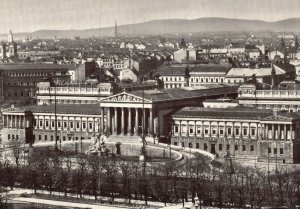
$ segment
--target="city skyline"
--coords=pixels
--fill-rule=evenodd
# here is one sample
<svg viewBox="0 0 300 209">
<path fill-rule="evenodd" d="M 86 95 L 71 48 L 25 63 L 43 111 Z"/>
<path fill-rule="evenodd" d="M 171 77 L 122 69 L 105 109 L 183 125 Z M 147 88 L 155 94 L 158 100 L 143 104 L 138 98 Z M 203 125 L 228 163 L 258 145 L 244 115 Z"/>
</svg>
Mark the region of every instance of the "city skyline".
<svg viewBox="0 0 300 209">
<path fill-rule="evenodd" d="M 297 9 L 300 5 L 300 0 L 290 0 L 283 2 L 277 0 L 273 1 L 267 0 L 256 0 L 248 1 L 228 0 L 222 1 L 212 0 L 207 2 L 202 0 L 190 0 L 186 1 L 176 0 L 151 1 L 141 0 L 128 0 L 124 1 L 116 0 L 89 0 L 85 1 L 79 0 L 65 1 L 67 0 L 60 1 L 56 0 L 52 1 L 48 0 L 43 1 L 39 0 L 27 0 L 26 2 L 18 0 L 4 1 L 0 6 L 3 16 L 0 22 L 2 26 L 0 30 L 0 34 L 6 34 L 11 29 L 14 33 L 27 32 L 31 32 L 44 29 L 51 30 L 87 29 L 94 28 L 113 27 L 117 19 L 118 25 L 132 24 L 160 19 L 195 19 L 205 17 L 216 17 L 231 18 L 251 20 L 261 20 L 270 22 L 299 17 Z"/>
</svg>

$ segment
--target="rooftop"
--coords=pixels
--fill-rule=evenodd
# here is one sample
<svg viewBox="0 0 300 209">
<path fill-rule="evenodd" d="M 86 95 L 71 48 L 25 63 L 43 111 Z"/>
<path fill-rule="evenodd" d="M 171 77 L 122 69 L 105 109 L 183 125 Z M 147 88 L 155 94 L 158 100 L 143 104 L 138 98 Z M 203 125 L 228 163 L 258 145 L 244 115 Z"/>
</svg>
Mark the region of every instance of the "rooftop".
<svg viewBox="0 0 300 209">
<path fill-rule="evenodd" d="M 223 84 L 202 84 L 201 86 L 193 87 L 174 88 L 158 90 L 154 93 L 153 94 L 153 90 L 148 91 L 146 90 L 144 91 L 144 95 L 145 99 L 151 100 L 155 102 L 173 100 L 187 99 L 203 97 L 224 94 L 237 93 L 238 87 L 237 85 Z M 133 91 L 129 93 L 137 96 L 142 97 L 143 97 L 143 92 L 141 91 Z"/>
<path fill-rule="evenodd" d="M 193 107 L 187 107 L 182 109 L 178 111 L 173 114 L 174 117 L 194 117 L 226 119 L 248 119 L 252 120 L 273 121 L 275 120 L 280 121 L 289 121 L 297 119 L 300 119 L 300 115 L 297 113 L 293 113 L 281 111 L 277 111 L 279 112 L 275 116 L 273 110 L 267 109 L 261 109 L 238 106 L 239 107 L 219 108 L 215 108 Z"/>
<path fill-rule="evenodd" d="M 0 64 L 0 70 L 9 70 L 7 71 L 16 70 L 49 70 L 64 69 L 68 69 L 73 68 L 73 65 L 66 65 L 48 64 L 27 64 L 21 63 L 22 64 L 17 64 L 13 63 L 15 64 Z"/>
<path fill-rule="evenodd" d="M 272 68 L 233 68 L 227 73 L 226 77 L 250 77 L 254 74 L 257 76 L 255 77 L 260 77 L 271 76 Z M 281 70 L 277 69 L 275 69 L 276 75 L 279 75 L 284 73 Z"/>
<path fill-rule="evenodd" d="M 57 104 L 57 105 L 56 109 L 58 114 L 80 114 L 97 115 L 101 114 L 99 104 Z M 34 113 L 54 113 L 55 108 L 53 103 L 50 105 L 38 105 L 28 106 L 24 107 L 25 111 L 30 111 Z"/>
</svg>

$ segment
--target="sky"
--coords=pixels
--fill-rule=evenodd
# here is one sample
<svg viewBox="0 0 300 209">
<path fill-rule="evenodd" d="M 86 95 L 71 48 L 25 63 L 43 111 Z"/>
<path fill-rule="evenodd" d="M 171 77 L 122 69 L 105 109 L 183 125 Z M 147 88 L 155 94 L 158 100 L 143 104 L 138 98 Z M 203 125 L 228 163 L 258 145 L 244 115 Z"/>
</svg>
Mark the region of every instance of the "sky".
<svg viewBox="0 0 300 209">
<path fill-rule="evenodd" d="M 83 29 L 114 26 L 116 20 L 119 25 L 129 24 L 159 19 L 194 19 L 204 17 L 223 17 L 228 18 L 251 19 L 270 21 L 274 21 L 296 17 L 300 17 L 300 0 L 0 0 L 0 34 L 7 33 L 11 29 L 13 33 L 20 32 L 31 32 L 43 29 Z"/>
</svg>

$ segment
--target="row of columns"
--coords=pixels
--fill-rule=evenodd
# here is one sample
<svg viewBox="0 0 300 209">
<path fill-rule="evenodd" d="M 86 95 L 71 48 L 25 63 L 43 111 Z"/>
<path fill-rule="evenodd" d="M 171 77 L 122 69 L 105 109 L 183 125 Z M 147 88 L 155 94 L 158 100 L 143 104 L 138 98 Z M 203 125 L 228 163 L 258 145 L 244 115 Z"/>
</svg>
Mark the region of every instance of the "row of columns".
<svg viewBox="0 0 300 209">
<path fill-rule="evenodd" d="M 99 118 L 97 118 L 93 117 L 90 121 L 88 117 L 85 121 L 83 118 L 84 117 L 75 117 L 80 119 L 78 120 L 70 120 L 70 118 L 68 117 L 62 117 L 62 119 L 57 119 L 57 123 L 61 122 L 60 127 L 58 125 L 58 129 L 62 129 L 66 131 L 83 131 L 96 132 L 96 128 L 99 124 Z M 49 117 L 51 118 L 47 118 L 44 116 L 38 116 L 36 122 L 36 127 L 40 129 L 47 130 L 54 130 L 55 128 L 55 117 L 53 116 Z M 87 123 L 86 124 L 86 126 L 83 130 L 83 122 Z M 94 124 L 92 125 L 92 129 L 90 129 L 89 124 L 90 123 Z M 42 121 L 42 128 L 40 125 L 40 121 Z M 71 123 L 73 123 L 73 128 L 71 128 Z M 77 128 L 77 123 L 79 123 L 79 128 Z M 65 126 L 65 121 L 67 124 L 66 128 Z M 48 124 L 46 127 L 46 123 L 48 122 Z"/>
<path fill-rule="evenodd" d="M 265 136 L 264 138 L 268 140 L 269 139 L 276 140 L 281 140 L 294 139 L 295 137 L 295 131 L 292 124 L 264 124 L 265 128 Z"/>
<path fill-rule="evenodd" d="M 144 111 L 142 108 L 120 107 L 106 107 L 107 122 L 106 124 L 102 123 L 103 124 L 101 128 L 103 131 L 101 132 L 108 132 L 108 134 L 119 135 L 127 135 L 129 136 L 134 135 L 138 136 L 138 135 L 142 134 L 142 130 L 144 125 L 144 131 L 145 135 L 151 135 L 156 134 L 157 131 L 154 127 L 154 116 L 153 112 L 151 108 L 144 108 Z M 101 114 L 105 112 L 104 108 L 101 109 Z M 100 119 L 104 121 L 104 118 Z"/>
<path fill-rule="evenodd" d="M 265 139 L 270 139 L 274 140 L 276 139 L 280 140 L 295 139 L 295 131 L 292 124 L 264 124 L 260 125 L 257 123 L 253 127 L 248 123 L 246 127 L 241 123 L 230 122 L 231 126 L 230 125 L 231 130 L 231 134 L 228 134 L 228 122 L 222 122 L 222 127 L 224 127 L 222 136 L 240 137 L 241 138 L 246 136 L 243 133 L 244 128 L 247 128 L 247 132 L 246 137 L 251 138 L 251 136 L 256 138 Z M 200 124 L 197 124 L 197 121 L 190 121 L 183 121 L 186 122 L 182 125 L 182 121 L 179 121 L 179 135 L 182 136 L 182 126 L 186 124 L 187 128 L 186 137 L 196 137 L 198 136 L 203 137 L 207 134 L 209 138 L 213 135 L 218 137 L 220 135 L 220 122 L 217 122 L 216 127 L 216 134 L 212 134 L 213 127 L 211 121 L 204 123 L 204 121 L 201 121 Z M 204 132 L 204 128 L 208 124 L 208 133 L 206 134 Z M 251 128 L 255 128 L 255 135 L 253 136 L 251 133 Z M 197 132 L 197 128 L 201 127 L 200 136 Z M 190 130 L 191 125 L 194 131 L 191 135 Z M 239 134 L 236 133 L 236 127 L 239 127 Z M 259 134 L 259 128 L 261 128 L 261 134 Z M 271 129 L 271 134 L 270 132 Z"/>
<path fill-rule="evenodd" d="M 239 137 L 243 137 L 243 123 L 237 122 L 239 123 L 231 122 L 229 123 L 234 125 L 228 126 L 228 122 L 224 122 L 223 121 L 221 126 L 220 124 L 221 122 L 217 122 L 216 127 L 216 134 L 212 134 L 213 127 L 212 124 L 214 122 L 210 121 L 206 122 L 206 125 L 204 121 L 201 121 L 200 124 L 196 124 L 200 122 L 198 121 L 184 121 L 187 122 L 183 125 L 187 125 L 187 131 L 186 136 L 191 137 L 196 137 L 198 136 L 203 137 L 206 135 L 209 137 L 213 136 L 211 135 L 217 136 L 221 135 L 224 136 Z M 255 136 L 257 139 L 258 135 L 259 126 L 257 122 L 254 126 L 250 126 L 249 122 L 245 128 L 247 128 L 247 137 L 251 139 L 251 128 L 255 128 Z M 179 121 L 179 135 L 182 136 L 182 128 L 183 124 L 182 123 L 183 121 Z M 206 134 L 204 133 L 204 128 L 207 124 L 208 123 L 208 133 Z M 190 134 L 190 127 L 192 126 L 194 131 L 193 134 Z M 237 126 L 237 124 L 239 128 L 239 132 L 237 135 L 235 130 Z M 221 134 L 220 133 L 220 127 L 224 127 L 223 132 L 225 133 Z M 197 132 L 197 128 L 198 128 L 201 127 L 200 136 Z M 230 127 L 231 129 L 231 134 L 229 134 L 227 128 Z"/>
<path fill-rule="evenodd" d="M 3 117 L 4 127 L 11 128 L 25 128 L 26 124 L 25 116 L 23 115 L 3 115 Z"/>
</svg>

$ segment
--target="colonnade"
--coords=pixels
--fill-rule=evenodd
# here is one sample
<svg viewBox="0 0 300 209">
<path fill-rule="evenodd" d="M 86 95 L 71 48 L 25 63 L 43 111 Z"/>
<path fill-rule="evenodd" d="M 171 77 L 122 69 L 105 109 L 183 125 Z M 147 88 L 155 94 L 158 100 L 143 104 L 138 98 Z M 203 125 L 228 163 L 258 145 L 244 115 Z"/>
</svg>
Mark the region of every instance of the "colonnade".
<svg viewBox="0 0 300 209">
<path fill-rule="evenodd" d="M 26 124 L 25 116 L 23 115 L 3 115 L 2 118 L 3 116 L 4 127 L 7 128 L 25 128 Z"/>
<path fill-rule="evenodd" d="M 265 130 L 264 128 L 265 134 L 265 139 L 276 140 L 283 140 L 294 139 L 295 137 L 295 126 L 294 128 L 292 124 L 264 124 Z"/>
<path fill-rule="evenodd" d="M 106 112 L 107 121 L 106 124 L 102 123 L 102 130 L 106 131 L 109 134 L 115 135 L 132 136 L 137 136 L 143 134 L 143 125 L 144 127 L 144 135 L 152 135 L 157 134 L 157 130 L 158 120 L 151 108 L 142 108 L 120 107 L 102 107 L 101 113 Z M 104 115 L 101 120 L 104 121 Z"/>
</svg>

